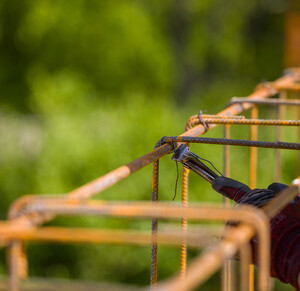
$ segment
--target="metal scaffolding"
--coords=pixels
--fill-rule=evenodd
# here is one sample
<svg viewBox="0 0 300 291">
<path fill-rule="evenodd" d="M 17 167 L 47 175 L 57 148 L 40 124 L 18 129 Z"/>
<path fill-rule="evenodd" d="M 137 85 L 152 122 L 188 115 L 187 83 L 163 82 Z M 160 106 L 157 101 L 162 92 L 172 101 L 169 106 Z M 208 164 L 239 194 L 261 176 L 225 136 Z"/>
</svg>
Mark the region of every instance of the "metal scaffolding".
<svg viewBox="0 0 300 291">
<path fill-rule="evenodd" d="M 232 265 L 229 260 L 239 253 L 240 265 L 240 283 L 239 290 L 254 290 L 254 277 L 253 268 L 251 264 L 252 250 L 250 242 L 254 236 L 258 235 L 258 290 L 270 290 L 269 282 L 270 264 L 270 244 L 269 219 L 273 217 L 291 201 L 300 192 L 300 178 L 295 175 L 295 179 L 288 189 L 283 191 L 267 205 L 260 209 L 249 206 L 232 207 L 226 198 L 222 205 L 188 204 L 188 184 L 189 170 L 183 167 L 182 180 L 182 204 L 158 202 L 159 194 L 159 159 L 174 150 L 181 144 L 199 143 L 216 144 L 224 147 L 224 176 L 230 176 L 230 145 L 250 147 L 249 166 L 249 188 L 256 188 L 257 172 L 257 147 L 275 149 L 275 165 L 274 180 L 281 180 L 281 149 L 300 150 L 300 143 L 282 142 L 282 126 L 287 126 L 300 128 L 300 120 L 284 120 L 282 108 L 286 106 L 300 106 L 300 99 L 287 99 L 287 92 L 300 92 L 300 68 L 294 68 L 286 71 L 284 75 L 273 82 L 261 83 L 249 97 L 240 98 L 234 97 L 223 111 L 215 115 L 205 115 L 201 113 L 193 116 L 187 121 L 184 133 L 179 136 L 164 137 L 156 143 L 154 150 L 137 159 L 110 172 L 64 195 L 27 195 L 16 200 L 10 208 L 8 221 L 0 222 L 0 234 L 2 246 L 8 248 L 9 274 L 9 288 L 13 291 L 19 290 L 19 280 L 28 277 L 28 265 L 26 253 L 26 242 L 30 241 L 103 243 L 120 244 L 151 245 L 151 276 L 150 285 L 153 290 L 190 290 L 201 284 L 222 267 L 222 290 L 234 290 Z M 47 222 L 60 215 L 90 215 L 126 218 L 130 217 L 152 219 L 152 233 L 143 231 L 95 229 L 72 228 L 42 226 Z M 122 203 L 90 200 L 93 197 L 151 163 L 153 164 L 152 185 L 152 202 L 126 202 Z M 189 220 L 198 221 L 224 221 L 232 220 L 240 222 L 237 227 L 226 226 L 218 243 L 212 248 L 207 248 L 191 262 L 187 263 L 187 248 L 207 245 L 201 229 L 190 231 L 187 227 Z M 157 262 L 157 253 L 158 245 L 180 245 L 180 272 L 162 282 L 157 282 L 158 267 Z M 276 142 L 257 141 L 258 126 L 276 126 Z M 250 126 L 250 140 L 230 139 L 230 128 L 235 125 Z M 258 109 L 259 105 L 270 106 L 276 110 L 277 118 L 273 120 L 258 119 Z M 181 220 L 181 230 L 158 230 L 159 219 Z M 224 138 L 204 138 L 199 136 L 219 125 L 224 125 Z M 238 115 L 249 109 L 251 119 Z M 267 99 L 276 95 L 278 98 Z"/>
</svg>

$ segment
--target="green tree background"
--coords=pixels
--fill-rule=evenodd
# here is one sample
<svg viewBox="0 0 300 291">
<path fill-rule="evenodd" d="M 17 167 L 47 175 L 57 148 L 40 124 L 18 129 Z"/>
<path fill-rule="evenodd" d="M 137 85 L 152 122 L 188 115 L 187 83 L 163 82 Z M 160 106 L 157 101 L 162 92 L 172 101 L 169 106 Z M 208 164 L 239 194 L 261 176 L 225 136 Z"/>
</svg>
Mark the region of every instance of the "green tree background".
<svg viewBox="0 0 300 291">
<path fill-rule="evenodd" d="M 242 1 L 201 0 L 153 1 L 138 0 L 128 1 L 65 0 L 17 1 L 1 0 L 0 5 L 0 84 L 1 88 L 0 109 L 0 189 L 1 193 L 0 218 L 5 220 L 10 204 L 21 195 L 32 193 L 65 193 L 112 170 L 150 151 L 163 135 L 177 135 L 181 133 L 188 118 L 202 109 L 215 114 L 222 109 L 233 95 L 247 96 L 262 79 L 274 80 L 283 72 L 284 14 L 287 2 L 282 0 Z M 84 245 L 28 244 L 30 275 L 124 282 L 145 285 L 149 282 L 150 252 L 148 248 Z M 96 197 L 108 200 L 151 200 L 151 166 Z M 90 218 L 57 218 L 52 225 L 150 229 L 149 221 L 126 221 Z M 174 194 L 176 168 L 168 156 L 162 162 L 160 186 L 160 199 L 170 201 Z M 163 249 L 159 253 L 159 280 L 179 270 L 179 249 Z M 190 201 L 221 201 L 221 197 L 212 192 L 208 184 L 191 175 Z M 232 156 L 232 177 L 247 182 L 248 149 L 234 149 Z M 192 147 L 200 155 L 211 160 L 222 170 L 222 148 L 202 145 Z M 287 153 L 284 157 L 284 182 L 289 183 L 294 176 L 293 154 Z M 263 187 L 272 180 L 272 175 L 259 166 L 259 186 Z M 273 153 L 265 150 L 259 151 L 261 165 L 273 163 Z M 233 130 L 233 137 L 249 138 L 249 131 L 238 127 Z M 265 138 L 274 139 L 274 129 L 259 133 Z M 0 271 L 5 274 L 5 255 L 1 250 Z M 217 128 L 206 136 L 222 136 L 222 128 Z M 216 280 L 211 280 L 204 286 L 217 289 Z M 272 117 L 272 113 L 262 108 L 262 117 Z M 286 130 L 286 139 L 292 139 L 291 135 Z M 188 256 L 193 257 L 196 252 L 190 252 Z"/>
</svg>

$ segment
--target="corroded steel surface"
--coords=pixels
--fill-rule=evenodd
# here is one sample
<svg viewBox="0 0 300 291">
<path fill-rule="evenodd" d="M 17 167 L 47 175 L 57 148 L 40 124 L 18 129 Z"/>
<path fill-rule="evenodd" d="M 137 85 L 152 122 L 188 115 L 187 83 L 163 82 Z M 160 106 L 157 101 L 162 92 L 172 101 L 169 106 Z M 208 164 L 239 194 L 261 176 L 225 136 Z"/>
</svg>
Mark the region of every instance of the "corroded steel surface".
<svg viewBox="0 0 300 291">
<path fill-rule="evenodd" d="M 300 143 L 279 142 L 267 142 L 263 141 L 245 140 L 234 139 L 214 138 L 193 137 L 181 136 L 177 136 L 171 137 L 173 136 L 169 137 L 165 137 L 163 138 L 163 142 L 170 143 L 174 142 L 191 143 L 198 143 L 209 144 L 224 145 L 245 146 L 268 148 L 286 149 L 293 150 L 299 150 L 300 148 Z"/>
<path fill-rule="evenodd" d="M 173 149 L 172 145 L 168 144 L 164 144 L 145 155 L 126 165 L 120 167 L 95 180 L 76 189 L 70 192 L 68 195 L 80 199 L 87 199 L 110 187 L 140 169 L 172 151 Z M 290 72 L 271 83 L 274 89 L 271 93 L 266 87 L 259 88 L 247 97 L 249 98 L 258 100 L 267 98 L 279 92 L 280 88 L 283 86 L 292 86 L 299 75 L 292 72 Z M 251 104 L 246 104 L 242 105 L 237 104 L 233 104 L 219 113 L 218 116 L 237 115 L 250 108 L 254 105 Z M 198 136 L 204 133 L 204 126 L 200 124 L 185 132 L 180 136 Z M 36 217 L 35 223 L 42 223 L 48 219 L 42 216 L 41 217 L 39 222 Z M 209 124 L 208 127 L 212 128 L 218 124 Z M 17 201 L 14 207 L 18 208 Z"/>
<path fill-rule="evenodd" d="M 228 239 L 221 240 L 220 244 L 215 248 L 207 249 L 205 253 L 200 255 L 191 263 L 187 269 L 186 276 L 184 281 L 180 280 L 176 275 L 157 286 L 159 290 L 192 290 L 200 283 L 204 281 L 220 267 L 223 259 L 231 257 L 235 254 L 239 245 L 239 247 L 248 241 L 253 237 L 253 229 L 246 224 L 242 224 L 236 228 L 231 228 L 227 229 L 227 233 L 223 236 Z M 300 189 L 300 177 L 294 180 L 293 186 L 283 191 L 278 195 L 276 200 L 269 202 L 269 204 L 264 207 L 264 211 L 269 218 L 272 213 L 274 215 L 288 203 L 293 198 L 299 193 Z M 260 280 L 259 290 L 268 290 L 268 280 Z M 260 264 L 261 278 L 267 279 L 269 275 L 264 273 L 266 270 L 261 271 L 261 266 Z M 263 254 L 261 249 L 260 255 L 264 258 L 260 263 L 264 263 L 268 260 L 263 256 L 270 252 L 264 253 Z"/>
<path fill-rule="evenodd" d="M 300 100 L 290 100 L 285 98 L 275 99 L 256 100 L 245 98 L 233 97 L 230 102 L 229 105 L 233 104 L 237 104 L 237 103 L 241 104 L 246 103 L 253 104 L 270 105 L 274 105 L 278 106 L 282 105 L 299 106 L 300 106 Z M 282 91 L 285 92 L 287 91 Z M 278 118 L 281 119 L 283 118 Z"/>
<path fill-rule="evenodd" d="M 253 289 L 253 280 L 247 276 L 251 253 L 249 246 L 250 239 L 257 233 L 259 238 L 258 250 L 259 258 L 259 290 L 268 290 L 269 262 L 269 246 L 268 218 L 274 217 L 299 191 L 300 181 L 298 177 L 292 186 L 283 192 L 261 210 L 252 208 L 239 207 L 235 209 L 230 208 L 228 201 L 224 201 L 226 205 L 217 208 L 194 205 L 188 205 L 188 171 L 184 170 L 183 175 L 182 204 L 169 204 L 158 202 L 159 159 L 173 150 L 182 143 L 197 143 L 220 144 L 224 146 L 224 172 L 229 177 L 229 145 L 250 146 L 250 186 L 255 187 L 257 160 L 256 147 L 300 150 L 300 144 L 294 143 L 256 141 L 258 125 L 287 126 L 300 126 L 300 120 L 283 120 L 283 114 L 280 110 L 281 106 L 299 106 L 299 100 L 287 100 L 283 90 L 294 91 L 299 91 L 300 71 L 299 67 L 290 70 L 282 77 L 273 82 L 266 82 L 259 85 L 254 92 L 246 98 L 232 99 L 232 104 L 216 115 L 207 115 L 200 113 L 191 117 L 187 123 L 183 135 L 175 137 L 165 137 L 158 142 L 154 150 L 137 159 L 110 172 L 105 175 L 66 194 L 58 196 L 54 195 L 30 195 L 21 197 L 12 206 L 9 213 L 10 222 L 0 223 L 1 242 L 9 245 L 10 290 L 18 291 L 18 279 L 26 277 L 27 273 L 27 261 L 24 242 L 28 240 L 41 240 L 69 242 L 117 243 L 140 244 L 151 244 L 151 287 L 160 290 L 180 290 L 191 289 L 204 281 L 219 268 L 224 260 L 233 257 L 238 250 L 240 254 L 240 265 L 241 275 L 240 288 L 245 289 L 249 282 Z M 57 215 L 98 215 L 139 218 L 144 217 L 152 219 L 152 234 L 128 230 L 122 231 L 77 229 L 77 235 L 70 235 L 70 230 L 62 228 L 52 228 L 40 226 Z M 152 196 L 153 203 L 117 203 L 101 201 L 89 201 L 88 199 L 121 181 L 150 163 L 153 163 Z M 187 219 L 206 220 L 229 220 L 243 221 L 237 228 L 227 227 L 219 243 L 213 248 L 208 248 L 191 263 L 187 265 L 186 258 L 187 246 L 194 247 L 205 243 L 202 236 L 187 229 Z M 158 243 L 176 245 L 181 245 L 180 276 L 174 276 L 162 283 L 157 284 L 157 249 Z M 250 125 L 251 141 L 229 139 L 229 129 L 231 125 Z M 258 119 L 257 106 L 261 104 L 279 106 L 277 120 Z M 182 230 L 172 231 L 158 231 L 158 218 L 169 219 L 182 219 Z M 225 139 L 207 138 L 197 137 L 220 124 L 225 126 Z M 225 277 L 227 290 L 233 290 L 230 267 Z M 237 115 L 252 107 L 251 120 Z M 280 92 L 281 99 L 266 99 Z M 277 150 L 276 165 L 280 165 L 281 157 Z M 277 139 L 283 135 L 278 130 Z"/>
</svg>

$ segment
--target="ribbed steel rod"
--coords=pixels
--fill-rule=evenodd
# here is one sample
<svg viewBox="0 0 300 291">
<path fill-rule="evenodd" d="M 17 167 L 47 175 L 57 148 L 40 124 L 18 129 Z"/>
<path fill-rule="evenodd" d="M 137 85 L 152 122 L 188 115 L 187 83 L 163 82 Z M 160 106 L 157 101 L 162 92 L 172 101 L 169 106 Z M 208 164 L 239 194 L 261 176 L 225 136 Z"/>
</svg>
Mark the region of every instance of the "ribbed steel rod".
<svg viewBox="0 0 300 291">
<path fill-rule="evenodd" d="M 242 224 L 234 228 L 229 228 L 230 232 L 229 237 L 233 235 L 236 239 L 232 240 L 222 240 L 218 246 L 219 247 L 208 249 L 202 254 L 197 257 L 189 266 L 186 273 L 186 278 L 183 283 L 176 275 L 168 279 L 159 285 L 158 291 L 172 290 L 177 291 L 194 289 L 216 271 L 220 266 L 225 258 L 229 258 L 230 252 L 232 256 L 237 250 L 237 246 L 249 241 L 253 235 L 253 228 L 246 224 Z M 272 200 L 265 206 L 262 209 L 266 215 L 270 218 L 274 217 L 276 214 L 288 204 L 290 200 L 294 198 L 300 190 L 300 177 L 299 177 L 293 181 L 293 186 L 290 187 L 282 191 L 276 198 Z M 268 290 L 268 286 L 264 285 L 265 286 L 260 286 L 259 290 Z"/>
<path fill-rule="evenodd" d="M 87 199 L 108 188 L 129 176 L 133 173 L 156 160 L 172 151 L 173 148 L 171 144 L 164 144 L 158 148 L 126 165 L 120 167 L 72 191 L 67 196 L 80 199 Z M 281 86 L 292 86 L 297 78 L 297 74 L 289 71 L 287 74 L 273 82 L 272 83 L 277 92 Z M 217 115 L 224 116 L 237 115 L 250 108 L 254 105 L 250 104 L 245 104 L 241 106 L 237 104 L 233 104 L 222 111 Z M 247 97 L 257 100 L 258 99 L 265 99 L 273 95 L 267 88 L 259 88 Z M 204 126 L 200 123 L 199 125 L 190 129 L 182 134 L 182 136 L 198 136 L 204 133 Z M 41 214 L 40 219 L 36 218 L 34 223 L 42 223 L 48 220 L 48 218 Z M 19 201 L 23 204 L 22 197 L 21 200 L 17 200 L 13 205 L 12 213 L 19 208 Z M 215 124 L 209 124 L 209 130 L 217 125 Z M 28 221 L 32 218 L 27 217 Z"/>
<path fill-rule="evenodd" d="M 226 118 L 228 119 L 220 118 L 216 118 L 206 117 L 208 118 L 204 118 L 205 123 L 208 124 L 231 124 L 252 125 L 259 125 L 280 126 L 300 126 L 300 120 L 291 120 L 263 119 L 248 119 Z"/>
<path fill-rule="evenodd" d="M 262 100 L 250 99 L 246 97 L 233 97 L 229 103 L 228 106 L 232 105 L 233 104 L 241 104 L 246 103 L 253 104 L 270 105 L 274 105 L 274 106 L 278 105 L 283 105 L 300 106 L 300 100 L 294 99 L 296 100 L 282 99 L 268 99 Z"/>
<path fill-rule="evenodd" d="M 125 230 L 95 229 L 77 228 L 55 227 L 44 227 L 32 228 L 16 226 L 6 223 L 2 223 L 0 226 L 0 234 L 4 239 L 9 240 L 17 239 L 24 241 L 42 241 L 66 243 L 98 243 L 119 244 L 144 245 L 148 246 L 151 242 L 151 236 L 148 231 Z M 157 235 L 158 242 L 164 245 L 171 246 L 179 246 L 184 238 L 188 245 L 195 248 L 204 247 L 212 244 L 212 234 L 209 236 L 204 236 L 202 231 L 196 232 L 192 231 L 183 233 L 182 230 L 165 231 L 160 231 Z"/>
<path fill-rule="evenodd" d="M 171 144 L 165 144 L 151 152 L 126 165 L 120 167 L 74 190 L 66 196 L 76 198 L 80 201 L 91 198 L 93 196 L 101 192 L 129 176 L 133 173 L 156 160 L 172 151 L 173 148 Z M 263 86 L 263 87 L 258 88 L 248 97 L 255 99 L 264 99 L 274 95 L 283 87 L 292 87 L 299 76 L 294 72 L 290 70 L 287 74 L 273 82 L 272 83 L 272 90 Z M 37 224 L 41 224 L 52 219 L 53 216 L 43 213 L 36 213 L 36 215 L 19 217 L 15 221 L 15 223 L 24 223 L 36 225 Z M 236 115 L 252 107 L 252 104 L 234 104 L 217 114 L 223 116 L 228 115 Z M 202 134 L 207 130 L 217 126 L 217 124 L 209 124 L 207 127 L 201 124 L 182 134 L 182 136 L 198 136 Z M 16 289 L 18 284 L 18 277 L 19 271 L 11 273 L 12 280 L 11 287 Z M 18 268 L 20 259 L 18 258 L 11 258 L 11 269 L 15 270 Z M 20 208 L 19 201 L 23 204 L 24 200 L 20 200 L 15 202 L 12 211 L 18 212 Z M 20 257 L 18 253 L 14 251 L 14 246 L 12 246 L 10 252 L 11 256 L 15 256 Z M 32 202 L 28 201 L 29 205 Z"/>
<path fill-rule="evenodd" d="M 152 217 L 151 230 L 151 239 L 152 237 L 151 246 L 151 264 L 150 281 L 150 285 L 152 290 L 155 290 L 157 286 L 157 250 L 158 244 L 157 240 L 158 224 L 158 218 L 156 217 Z M 157 204 L 158 200 L 158 195 L 159 173 L 159 160 L 157 160 L 153 162 L 152 173 L 152 201 L 153 205 Z"/>
<path fill-rule="evenodd" d="M 232 139 L 216 138 L 191 137 L 183 136 L 173 136 L 169 137 L 163 137 L 161 141 L 165 143 L 180 142 L 196 143 L 211 144 L 227 145 L 244 146 L 258 147 L 265 148 L 277 148 L 281 149 L 300 150 L 300 143 L 278 142 L 255 141 L 247 140 Z"/>
</svg>

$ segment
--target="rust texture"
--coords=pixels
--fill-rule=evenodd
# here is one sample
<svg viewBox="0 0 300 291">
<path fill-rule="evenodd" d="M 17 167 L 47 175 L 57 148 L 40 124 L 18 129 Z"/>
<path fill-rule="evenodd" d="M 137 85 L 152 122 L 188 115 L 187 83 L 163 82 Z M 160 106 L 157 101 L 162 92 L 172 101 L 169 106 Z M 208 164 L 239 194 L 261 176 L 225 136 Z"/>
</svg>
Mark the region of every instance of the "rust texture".
<svg viewBox="0 0 300 291">
<path fill-rule="evenodd" d="M 158 221 L 157 217 L 153 217 L 152 220 L 152 229 L 151 254 L 151 275 L 150 282 L 152 289 L 155 289 L 157 284 L 157 239 L 158 225 Z M 159 172 L 159 160 L 155 160 L 153 164 L 152 185 L 152 203 L 154 203 L 154 206 L 158 201 L 158 194 Z"/>
<path fill-rule="evenodd" d="M 167 143 L 177 142 L 181 142 L 210 144 L 223 145 L 248 146 L 255 147 L 256 147 L 280 149 L 299 150 L 300 148 L 300 143 L 279 142 L 270 142 L 250 140 L 229 139 L 221 138 L 209 138 L 195 137 L 179 136 L 175 136 L 173 137 L 165 137 L 164 136 L 163 141 Z"/>
<path fill-rule="evenodd" d="M 233 98 L 228 106 L 216 115 L 199 114 L 191 117 L 186 124 L 185 132 L 179 136 L 162 138 L 151 152 L 96 179 L 66 194 L 60 195 L 26 195 L 14 202 L 9 211 L 9 221 L 0 223 L 1 246 L 8 246 L 9 280 L 10 290 L 19 291 L 19 280 L 27 276 L 27 261 L 25 243 L 29 241 L 41 241 L 77 243 L 79 242 L 145 245 L 151 245 L 151 264 L 150 285 L 152 289 L 165 290 L 190 290 L 203 282 L 219 268 L 223 262 L 231 258 L 239 251 L 240 257 L 240 273 L 239 288 L 234 283 L 232 266 L 228 260 L 223 267 L 223 276 L 222 290 L 254 290 L 254 274 L 249 267 L 251 252 L 249 242 L 254 235 L 258 234 L 258 290 L 269 290 L 270 248 L 268 219 L 273 217 L 298 194 L 300 185 L 300 178 L 295 179 L 292 185 L 281 193 L 272 201 L 261 209 L 244 206 L 233 209 L 228 200 L 224 200 L 224 204 L 219 206 L 205 206 L 193 203 L 188 204 L 188 170 L 183 167 L 181 204 L 158 202 L 159 159 L 171 152 L 182 143 L 197 143 L 216 144 L 224 146 L 224 174 L 230 177 L 230 164 L 229 145 L 250 147 L 249 164 L 250 169 L 249 180 L 250 187 L 255 187 L 257 176 L 257 147 L 277 149 L 275 163 L 279 169 L 281 165 L 281 149 L 300 150 L 300 143 L 282 142 L 282 126 L 300 127 L 300 120 L 284 120 L 284 106 L 300 106 L 299 100 L 287 98 L 287 91 L 299 91 L 300 68 L 293 68 L 286 71 L 284 76 L 272 82 L 266 82 L 259 85 L 252 94 L 244 98 Z M 96 230 L 78 229 L 70 235 L 71 229 L 42 226 L 46 222 L 58 215 L 70 216 L 75 215 L 91 215 L 127 218 L 128 217 L 152 219 L 152 233 L 128 230 Z M 110 187 L 153 162 L 152 187 L 152 202 L 126 202 L 122 203 L 101 201 L 91 201 L 90 198 Z M 187 247 L 196 247 L 209 245 L 205 239 L 202 231 L 196 232 L 188 229 L 188 220 L 207 221 L 214 220 L 225 221 L 229 219 L 241 222 L 237 228 L 226 227 L 221 240 L 214 248 L 209 247 L 191 262 L 187 262 Z M 180 246 L 180 270 L 179 274 L 157 283 L 158 268 L 157 263 L 157 253 L 158 243 L 165 245 Z M 263 126 L 277 126 L 276 142 L 257 141 L 258 127 Z M 230 139 L 230 127 L 235 125 L 250 125 L 250 140 L 242 140 Z M 181 219 L 181 228 L 174 231 L 158 230 L 158 219 Z M 260 105 L 273 106 L 277 111 L 277 119 L 272 120 L 258 119 L 258 109 Z M 199 136 L 220 124 L 224 126 L 224 138 L 204 138 Z M 237 115 L 251 108 L 251 119 Z M 267 99 L 279 93 L 279 99 Z M 280 170 L 274 173 L 276 178 L 280 178 Z"/>
</svg>

